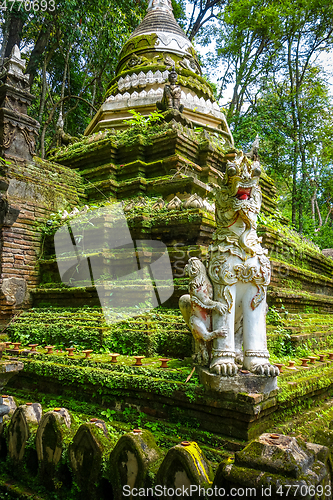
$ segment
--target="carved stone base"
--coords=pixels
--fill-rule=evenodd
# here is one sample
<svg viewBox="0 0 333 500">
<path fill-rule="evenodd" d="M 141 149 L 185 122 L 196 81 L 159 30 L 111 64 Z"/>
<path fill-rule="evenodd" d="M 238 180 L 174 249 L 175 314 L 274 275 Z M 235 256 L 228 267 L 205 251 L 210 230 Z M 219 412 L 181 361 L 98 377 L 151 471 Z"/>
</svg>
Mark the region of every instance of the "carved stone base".
<svg viewBox="0 0 333 500">
<path fill-rule="evenodd" d="M 234 376 L 222 376 L 211 373 L 206 369 L 198 366 L 199 379 L 206 389 L 221 393 L 225 392 L 246 393 L 262 393 L 266 394 L 277 389 L 277 377 L 269 377 L 239 372 Z"/>
<path fill-rule="evenodd" d="M 193 124 L 192 123 L 180 110 L 174 109 L 168 109 L 164 114 L 164 120 L 169 123 L 169 122 L 173 121 L 181 124 L 189 128 L 193 128 Z"/>
</svg>

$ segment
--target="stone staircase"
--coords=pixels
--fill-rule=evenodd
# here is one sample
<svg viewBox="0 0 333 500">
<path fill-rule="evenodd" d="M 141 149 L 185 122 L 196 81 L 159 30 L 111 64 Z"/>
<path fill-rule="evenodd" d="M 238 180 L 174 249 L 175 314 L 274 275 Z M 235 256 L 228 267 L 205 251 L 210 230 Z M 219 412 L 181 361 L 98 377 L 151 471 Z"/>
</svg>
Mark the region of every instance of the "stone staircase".
<svg viewBox="0 0 333 500">
<path fill-rule="evenodd" d="M 79 351 L 83 349 L 92 349 L 96 352 L 110 351 L 128 355 L 142 355 L 146 356 L 161 355 L 179 358 L 189 357 L 191 353 L 191 335 L 179 311 L 160 308 L 110 325 L 106 323 L 102 310 L 98 307 L 60 308 L 52 307 L 40 307 L 25 311 L 14 319 L 4 332 L 4 339 L 20 341 L 24 345 L 35 343 L 41 346 L 48 345 L 55 345 L 59 351 L 71 346 L 76 347 Z"/>
</svg>

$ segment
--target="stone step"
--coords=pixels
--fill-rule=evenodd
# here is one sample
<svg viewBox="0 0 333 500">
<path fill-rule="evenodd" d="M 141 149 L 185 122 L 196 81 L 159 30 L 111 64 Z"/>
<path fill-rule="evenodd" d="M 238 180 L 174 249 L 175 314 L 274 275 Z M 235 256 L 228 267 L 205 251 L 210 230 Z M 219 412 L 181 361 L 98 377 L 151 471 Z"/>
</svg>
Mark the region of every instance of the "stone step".
<svg viewBox="0 0 333 500">
<path fill-rule="evenodd" d="M 175 311 L 160 308 L 149 311 L 139 317 L 131 317 L 126 320 L 115 323 L 107 324 L 99 308 L 99 314 L 94 308 L 78 309 L 73 309 L 69 312 L 64 308 L 35 308 L 21 314 L 19 318 L 9 326 L 6 331 L 7 339 L 14 340 L 21 340 L 26 345 L 35 343 L 42 346 L 46 344 L 61 347 L 69 347 L 73 345 L 79 348 L 92 349 L 96 352 L 103 350 L 124 354 L 151 355 L 155 353 L 163 356 L 186 357 L 190 356 L 192 351 L 192 337 L 180 313 Z M 80 310 L 82 317 L 77 317 Z"/>
<path fill-rule="evenodd" d="M 282 262 L 281 267 L 285 262 L 287 265 L 283 278 L 288 279 L 288 266 L 292 266 L 301 270 L 305 270 L 310 274 L 315 273 L 324 276 L 332 281 L 333 267 L 333 260 L 322 253 L 320 249 L 313 244 L 302 239 L 299 234 L 287 227 L 278 229 L 274 229 L 270 226 L 260 225 L 258 228 L 258 235 L 262 237 L 262 243 L 263 247 L 268 248 L 270 253 L 269 254 L 271 259 L 275 259 Z"/>
<path fill-rule="evenodd" d="M 290 290 L 277 287 L 269 287 L 267 295 L 267 301 L 269 306 L 273 306 L 283 314 L 285 308 L 289 312 L 299 313 L 308 312 L 322 314 L 333 313 L 333 297 L 306 292 L 291 293 Z M 34 307 L 46 305 L 57 307 L 66 307 L 69 303 L 72 307 L 87 306 L 99 306 L 100 304 L 95 286 L 83 288 L 69 288 L 65 287 L 59 288 L 37 288 L 31 290 Z M 178 308 L 178 301 L 181 295 L 187 293 L 187 286 L 181 283 L 180 285 L 176 284 L 174 288 L 174 292 L 172 296 L 164 305 L 168 307 Z M 150 297 L 149 292 L 138 285 L 132 293 L 143 292 L 147 297 L 147 301 Z M 142 295 L 142 303 L 145 300 Z"/>
<path fill-rule="evenodd" d="M 292 334 L 291 337 L 291 341 L 296 348 L 299 345 L 307 343 L 307 341 L 312 341 L 315 339 L 318 343 L 318 348 L 324 346 L 322 345 L 326 345 L 326 341 L 329 337 L 333 335 L 333 329 L 332 329 L 325 332 L 312 332 L 306 333 Z"/>
<path fill-rule="evenodd" d="M 268 305 L 276 307 L 282 314 L 285 308 L 289 312 L 300 313 L 307 312 L 327 314 L 333 312 L 333 296 L 321 295 L 308 292 L 300 292 L 292 293 L 289 289 L 277 288 L 272 287 L 268 289 L 267 298 Z"/>
<path fill-rule="evenodd" d="M 296 267 L 281 260 L 271 258 L 271 265 L 272 273 L 270 287 L 282 287 L 290 290 L 290 293 L 297 293 L 298 291 L 313 293 L 321 295 L 333 296 L 333 282 L 332 277 L 328 277 L 318 273 L 309 271 L 308 270 Z M 269 257 L 274 251 L 274 249 L 268 247 L 269 251 Z"/>
</svg>

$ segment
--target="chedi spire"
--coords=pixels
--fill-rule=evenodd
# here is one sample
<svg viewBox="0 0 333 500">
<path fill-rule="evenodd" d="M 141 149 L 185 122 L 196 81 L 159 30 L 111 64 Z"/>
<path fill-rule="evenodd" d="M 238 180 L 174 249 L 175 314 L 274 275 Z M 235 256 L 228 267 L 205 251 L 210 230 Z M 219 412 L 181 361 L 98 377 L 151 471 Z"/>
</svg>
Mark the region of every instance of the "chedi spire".
<svg viewBox="0 0 333 500">
<path fill-rule="evenodd" d="M 172 13 L 173 13 L 172 4 L 171 5 L 171 0 L 150 0 L 149 3 L 147 11 L 148 12 L 152 10 L 161 9 L 168 11 Z"/>
</svg>

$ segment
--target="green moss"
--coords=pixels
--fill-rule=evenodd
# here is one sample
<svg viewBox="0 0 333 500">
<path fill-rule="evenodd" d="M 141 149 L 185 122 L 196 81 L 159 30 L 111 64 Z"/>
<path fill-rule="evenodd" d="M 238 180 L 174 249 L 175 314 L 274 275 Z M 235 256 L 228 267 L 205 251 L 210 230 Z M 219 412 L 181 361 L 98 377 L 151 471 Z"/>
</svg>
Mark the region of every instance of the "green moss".
<svg viewBox="0 0 333 500">
<path fill-rule="evenodd" d="M 7 334 L 11 340 L 19 341 L 25 344 L 34 343 L 42 345 L 55 345 L 57 349 L 74 346 L 78 349 L 92 349 L 96 352 L 108 350 L 125 354 L 149 356 L 155 354 L 179 357 L 189 356 L 191 352 L 191 337 L 185 324 L 178 311 L 163 309 L 155 309 L 142 315 L 110 325 L 106 324 L 100 309 L 85 307 L 87 308 L 44 308 L 32 309 L 23 313 L 7 327 Z M 59 292 L 69 290 L 60 288 Z"/>
<path fill-rule="evenodd" d="M 332 384 L 333 367 L 329 366 L 324 367 L 318 366 L 317 368 L 313 368 L 309 372 L 302 370 L 294 374 L 287 377 L 281 377 L 279 380 L 280 391 L 277 398 L 279 403 L 283 403 L 300 398 L 308 394 L 316 391 L 325 389 L 327 390 L 331 388 Z"/>
<path fill-rule="evenodd" d="M 144 368 L 135 373 L 128 373 L 123 371 L 109 370 L 97 367 L 92 368 L 87 366 L 74 366 L 32 359 L 28 359 L 25 363 L 24 372 L 34 374 L 38 376 L 51 378 L 59 383 L 64 384 L 88 386 L 97 386 L 101 388 L 105 388 L 109 394 L 113 392 L 118 393 L 122 390 L 131 392 L 136 391 L 151 392 L 160 395 L 171 397 L 176 393 L 183 393 L 186 399 L 190 401 L 200 395 L 201 391 L 199 387 L 191 382 L 186 384 L 173 379 L 163 378 L 161 371 L 158 377 L 151 376 L 147 377 L 147 373 Z"/>
<path fill-rule="evenodd" d="M 121 60 L 132 53 L 133 53 L 139 49 L 145 49 L 154 48 L 158 37 L 156 33 L 149 34 L 139 35 L 128 40 L 123 47 L 119 56 L 119 60 L 121 63 Z"/>
</svg>

